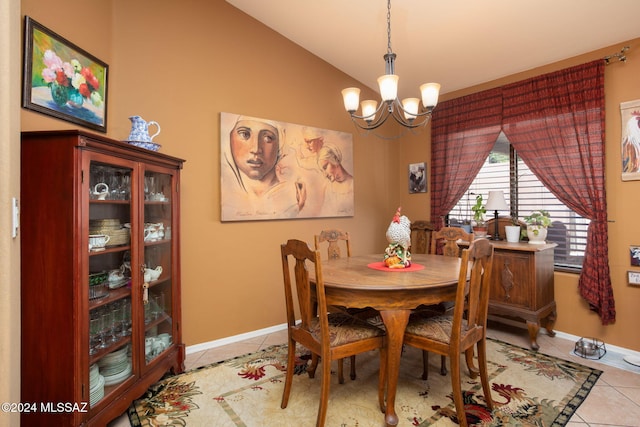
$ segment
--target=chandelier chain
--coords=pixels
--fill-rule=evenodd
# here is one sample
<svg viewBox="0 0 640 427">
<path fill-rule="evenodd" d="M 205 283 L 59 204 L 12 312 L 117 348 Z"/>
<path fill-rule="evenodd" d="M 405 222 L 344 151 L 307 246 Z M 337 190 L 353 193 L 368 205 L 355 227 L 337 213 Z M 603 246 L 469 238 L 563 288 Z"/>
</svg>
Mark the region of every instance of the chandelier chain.
<svg viewBox="0 0 640 427">
<path fill-rule="evenodd" d="M 388 0 L 387 21 L 387 25 L 388 45 L 388 54 L 392 54 L 391 39 L 391 2 L 392 1 Z"/>
</svg>

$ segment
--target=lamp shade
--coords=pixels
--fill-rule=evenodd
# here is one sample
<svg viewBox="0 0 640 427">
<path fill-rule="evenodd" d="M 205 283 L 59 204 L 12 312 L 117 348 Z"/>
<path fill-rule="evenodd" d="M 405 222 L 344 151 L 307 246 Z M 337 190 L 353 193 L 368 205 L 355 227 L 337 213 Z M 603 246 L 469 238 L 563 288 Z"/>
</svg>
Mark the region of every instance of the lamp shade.
<svg viewBox="0 0 640 427">
<path fill-rule="evenodd" d="M 378 81 L 381 97 L 383 101 L 393 101 L 397 96 L 398 83 L 399 77 L 395 75 L 386 74 L 378 78 L 377 82 Z"/>
<path fill-rule="evenodd" d="M 374 100 L 366 100 L 361 102 L 362 115 L 365 119 L 366 120 L 373 120 L 375 117 L 375 115 L 377 107 L 377 102 Z"/>
<path fill-rule="evenodd" d="M 489 191 L 488 198 L 485 208 L 487 211 L 509 210 L 509 207 L 506 202 L 504 196 L 504 192 L 501 190 L 495 190 L 493 191 Z"/>
<path fill-rule="evenodd" d="M 404 111 L 404 115 L 407 120 L 411 120 L 415 119 L 418 112 L 420 99 L 416 98 L 405 98 L 402 102 L 403 107 Z"/>
<path fill-rule="evenodd" d="M 422 97 L 423 106 L 429 109 L 433 109 L 437 104 L 441 85 L 437 83 L 428 83 L 420 86 Z"/>
<path fill-rule="evenodd" d="M 358 109 L 359 101 L 360 89 L 352 87 L 348 88 L 342 90 L 343 99 L 345 108 L 348 112 L 354 112 Z"/>
</svg>

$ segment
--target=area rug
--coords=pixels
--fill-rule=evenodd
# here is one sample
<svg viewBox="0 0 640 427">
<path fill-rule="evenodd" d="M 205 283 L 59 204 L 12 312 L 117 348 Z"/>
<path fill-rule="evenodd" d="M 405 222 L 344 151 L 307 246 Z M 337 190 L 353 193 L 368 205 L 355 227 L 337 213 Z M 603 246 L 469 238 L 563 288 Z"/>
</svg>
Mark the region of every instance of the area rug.
<svg viewBox="0 0 640 427">
<path fill-rule="evenodd" d="M 320 371 L 313 380 L 304 372 L 310 358 L 299 348 L 290 400 L 287 409 L 280 409 L 286 366 L 286 345 L 279 345 L 257 352 L 214 364 L 164 379 L 150 388 L 142 398 L 134 402 L 128 411 L 132 426 L 300 427 L 315 426 L 320 388 Z M 552 357 L 496 340 L 488 340 L 489 372 L 493 398 L 496 406 L 492 412 L 486 408 L 479 379 L 473 380 L 468 376 L 465 368 L 462 374 L 465 406 L 469 424 L 481 426 L 564 426 L 587 396 L 602 372 L 576 363 Z M 439 372 L 440 356 L 432 355 L 428 381 L 421 379 L 422 354 L 419 350 L 406 346 L 402 356 L 396 406 L 400 426 L 444 426 L 457 424 L 451 390 L 450 375 L 442 376 Z M 357 379 L 351 380 L 347 377 L 344 384 L 339 384 L 333 371 L 326 427 L 379 427 L 385 424 L 377 403 L 377 377 L 379 362 L 378 352 L 373 351 L 357 356 Z"/>
</svg>

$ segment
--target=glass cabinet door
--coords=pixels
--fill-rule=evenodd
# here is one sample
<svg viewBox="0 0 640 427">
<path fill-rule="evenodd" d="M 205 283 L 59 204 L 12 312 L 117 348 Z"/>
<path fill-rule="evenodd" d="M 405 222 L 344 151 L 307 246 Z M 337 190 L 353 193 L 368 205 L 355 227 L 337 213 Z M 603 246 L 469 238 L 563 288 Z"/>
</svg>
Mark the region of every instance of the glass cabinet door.
<svg viewBox="0 0 640 427">
<path fill-rule="evenodd" d="M 90 404 L 91 409 L 134 375 L 132 363 L 132 317 L 131 224 L 133 220 L 134 210 L 132 202 L 132 184 L 134 177 L 134 163 L 125 161 L 115 162 L 107 156 L 94 155 L 89 162 L 88 227 L 88 240 L 83 248 L 88 255 L 88 275 L 87 279 L 88 295 L 89 366 Z"/>
<path fill-rule="evenodd" d="M 144 223 L 142 228 L 143 248 L 143 275 L 144 335 L 144 342 L 145 360 L 148 365 L 170 348 L 174 342 L 173 331 L 172 307 L 174 302 L 172 273 L 174 261 L 172 238 L 173 210 L 172 190 L 175 184 L 173 174 L 147 169 L 144 173 L 143 193 L 144 201 Z"/>
</svg>

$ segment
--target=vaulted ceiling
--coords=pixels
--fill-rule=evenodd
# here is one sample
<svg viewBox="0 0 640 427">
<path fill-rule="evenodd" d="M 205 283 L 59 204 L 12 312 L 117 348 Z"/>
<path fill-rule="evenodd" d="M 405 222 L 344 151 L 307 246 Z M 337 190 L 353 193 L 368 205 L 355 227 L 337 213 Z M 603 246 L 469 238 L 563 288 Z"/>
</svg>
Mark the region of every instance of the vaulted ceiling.
<svg viewBox="0 0 640 427">
<path fill-rule="evenodd" d="M 392 50 L 397 54 L 396 73 L 400 76 L 399 97 L 419 96 L 418 85 L 433 81 L 442 84 L 441 93 L 446 93 L 613 45 L 615 49 L 608 54 L 617 53 L 625 45 L 621 42 L 640 37 L 640 0 L 393 0 L 391 7 L 391 34 Z M 226 0 L 231 4 L 342 71 L 377 91 L 376 78 L 385 73 L 383 56 L 387 51 L 387 0 Z M 626 52 L 629 60 L 640 60 L 640 52 L 634 52 L 633 48 Z"/>
</svg>

